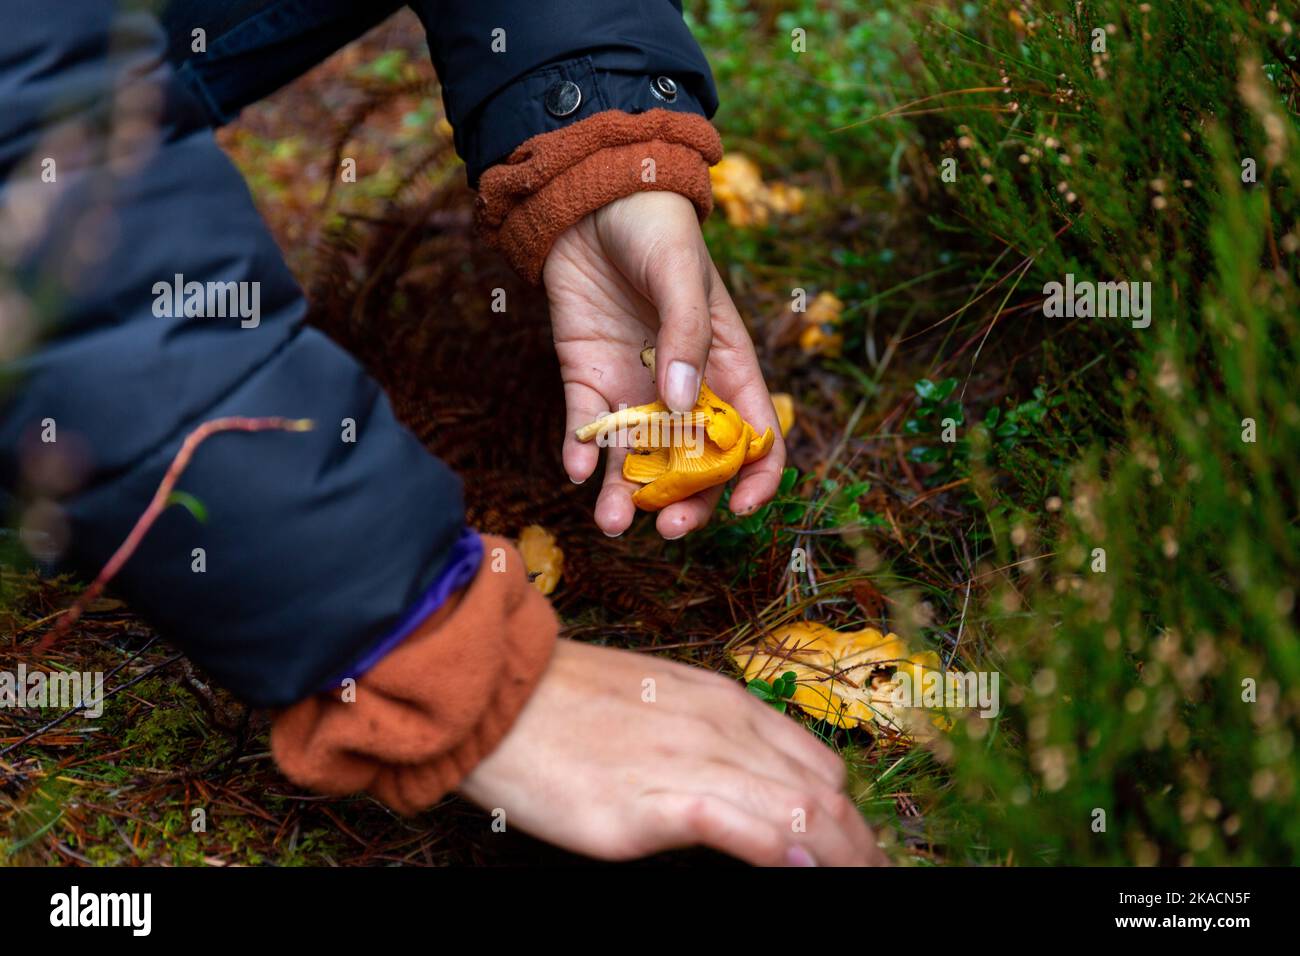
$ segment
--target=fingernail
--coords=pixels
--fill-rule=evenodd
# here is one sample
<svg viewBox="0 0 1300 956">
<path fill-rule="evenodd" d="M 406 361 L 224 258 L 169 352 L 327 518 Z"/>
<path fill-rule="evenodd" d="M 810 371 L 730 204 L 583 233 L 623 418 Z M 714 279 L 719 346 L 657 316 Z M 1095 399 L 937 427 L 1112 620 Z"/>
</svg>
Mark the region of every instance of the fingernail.
<svg viewBox="0 0 1300 956">
<path fill-rule="evenodd" d="M 680 539 L 686 536 L 690 531 L 683 531 L 677 535 L 671 536 L 665 536 L 664 539 L 666 541 L 675 541 Z"/>
<path fill-rule="evenodd" d="M 797 867 L 815 867 L 817 864 L 809 852 L 802 847 L 796 845 L 789 848 L 786 854 L 786 862 L 788 866 Z"/>
<path fill-rule="evenodd" d="M 569 480 L 576 485 L 580 485 L 584 484 L 586 479 L 577 479 L 570 476 Z"/>
<path fill-rule="evenodd" d="M 670 363 L 667 373 L 664 399 L 673 412 L 683 413 L 690 411 L 695 405 L 699 392 L 699 375 L 695 368 L 685 361 L 675 360 Z"/>
</svg>

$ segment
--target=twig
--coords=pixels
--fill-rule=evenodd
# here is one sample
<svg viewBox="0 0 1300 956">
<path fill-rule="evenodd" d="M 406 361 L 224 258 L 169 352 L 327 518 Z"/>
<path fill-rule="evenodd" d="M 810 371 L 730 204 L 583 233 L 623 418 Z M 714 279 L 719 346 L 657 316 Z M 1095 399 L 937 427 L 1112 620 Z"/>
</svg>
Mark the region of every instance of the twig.
<svg viewBox="0 0 1300 956">
<path fill-rule="evenodd" d="M 57 640 L 66 634 L 136 550 L 144 536 L 160 514 L 168 507 L 172 490 L 190 461 L 198 445 L 215 433 L 234 430 L 252 432 L 267 430 L 306 431 L 313 427 L 311 420 L 276 417 L 255 418 L 231 416 L 211 420 L 200 425 L 187 436 L 174 458 L 149 505 L 141 515 L 126 539 L 103 567 L 96 578 L 60 619 L 52 630 L 36 645 L 34 653 L 42 654 Z"/>
<path fill-rule="evenodd" d="M 82 708 L 68 710 L 53 720 L 0 751 L 0 759 L 18 747 L 54 728 L 73 715 L 81 712 Z M 121 685 L 104 694 L 102 701 L 106 700 L 120 691 L 130 687 L 184 657 L 184 654 L 179 653 L 150 668 Z"/>
<path fill-rule="evenodd" d="M 972 583 L 972 579 L 966 582 L 965 594 L 958 631 L 955 639 L 952 651 L 947 664 L 945 670 L 951 669 L 953 662 L 956 657 L 961 641 L 963 635 Z"/>
</svg>

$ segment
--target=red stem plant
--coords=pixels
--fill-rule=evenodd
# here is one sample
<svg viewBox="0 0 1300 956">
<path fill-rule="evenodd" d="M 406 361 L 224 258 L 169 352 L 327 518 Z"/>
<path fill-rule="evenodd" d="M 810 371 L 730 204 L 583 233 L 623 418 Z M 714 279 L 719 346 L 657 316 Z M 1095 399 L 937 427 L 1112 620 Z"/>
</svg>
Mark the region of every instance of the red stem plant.
<svg viewBox="0 0 1300 956">
<path fill-rule="evenodd" d="M 187 436 L 170 464 L 149 505 L 140 516 L 128 536 L 104 565 L 93 582 L 61 617 L 35 648 L 36 655 L 42 653 L 65 635 L 131 557 L 154 522 L 169 505 L 174 487 L 191 460 L 197 447 L 210 436 L 223 431 L 253 432 L 275 430 L 298 432 L 310 430 L 313 426 L 311 419 L 290 419 L 282 417 L 249 417 L 231 416 L 211 420 L 199 425 Z"/>
</svg>

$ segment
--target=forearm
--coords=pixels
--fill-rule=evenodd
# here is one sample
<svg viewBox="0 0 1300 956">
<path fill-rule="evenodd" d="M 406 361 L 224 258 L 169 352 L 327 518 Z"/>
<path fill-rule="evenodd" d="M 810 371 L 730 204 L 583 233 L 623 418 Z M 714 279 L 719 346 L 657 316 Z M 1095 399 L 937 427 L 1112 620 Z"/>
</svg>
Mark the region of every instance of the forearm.
<svg viewBox="0 0 1300 956">
<path fill-rule="evenodd" d="M 201 421 L 231 415 L 309 418 L 316 427 L 304 433 L 220 434 L 200 447 L 180 486 L 205 505 L 205 523 L 178 507 L 165 512 L 114 581 L 115 588 L 206 669 L 247 701 L 286 706 L 313 692 L 335 669 L 384 636 L 433 581 L 463 525 L 459 481 L 395 420 L 384 394 L 351 357 L 303 322 L 305 302 L 239 177 L 213 140 L 202 114 L 161 63 L 161 32 L 148 16 L 111 20 L 111 10 L 86 0 L 65 23 L 36 15 L 18 17 L 2 41 L 0 144 L 4 206 L 31 210 L 23 232 L 5 232 L 13 285 L 42 336 L 5 368 L 16 387 L 0 414 L 0 474 L 25 503 L 52 502 L 66 521 L 65 564 L 92 575 L 131 530 L 187 433 Z M 176 282 L 235 289 L 244 309 L 212 311 L 205 296 L 179 308 L 170 290 Z M 39 161 L 48 155 L 57 177 L 45 182 Z M 136 104 L 142 114 L 122 116 L 122 104 Z"/>
</svg>

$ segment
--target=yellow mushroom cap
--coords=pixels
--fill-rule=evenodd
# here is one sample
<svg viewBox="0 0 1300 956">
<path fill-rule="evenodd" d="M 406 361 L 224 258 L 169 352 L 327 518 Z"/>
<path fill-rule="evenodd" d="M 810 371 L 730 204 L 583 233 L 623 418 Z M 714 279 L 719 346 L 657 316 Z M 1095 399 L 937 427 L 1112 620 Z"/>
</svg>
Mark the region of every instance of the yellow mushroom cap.
<svg viewBox="0 0 1300 956">
<path fill-rule="evenodd" d="M 731 650 L 730 657 L 743 671 L 746 680 L 771 680 L 793 670 L 797 679 L 790 701 L 805 713 L 841 728 L 861 727 L 911 737 L 931 725 L 945 728 L 951 724 L 943 715 L 931 716 L 929 722 L 917 719 L 926 711 L 896 706 L 895 697 L 903 672 L 918 684 L 926 672 L 942 672 L 940 661 L 933 652 L 911 653 L 898 635 L 867 627 L 857 631 L 838 631 L 817 622 L 799 621 L 780 627 L 763 637 Z"/>
<path fill-rule="evenodd" d="M 729 450 L 744 437 L 747 426 L 733 407 L 723 401 L 705 384 L 701 384 L 699 396 L 695 410 L 697 414 L 702 412 L 707 416 L 706 431 L 709 439 L 724 451 Z"/>
<path fill-rule="evenodd" d="M 633 451 L 625 458 L 623 473 L 628 480 L 646 484 L 632 494 L 634 504 L 645 511 L 658 511 L 670 504 L 683 500 L 699 492 L 726 482 L 740 470 L 749 446 L 747 441 L 734 440 L 730 449 L 723 450 L 711 438 L 701 437 L 695 445 L 675 444 L 668 448 L 651 449 L 643 453 Z M 746 424 L 745 429 L 753 433 Z"/>
<path fill-rule="evenodd" d="M 544 595 L 549 595 L 555 590 L 562 576 L 564 556 L 553 535 L 542 526 L 533 524 L 524 528 L 518 539 L 518 547 L 533 585 Z"/>
<path fill-rule="evenodd" d="M 730 152 L 709 170 L 713 196 L 726 213 L 729 224 L 739 227 L 767 224 L 772 214 L 780 216 L 800 213 L 805 208 L 805 195 L 802 189 L 782 182 L 765 183 L 760 168 L 756 162 L 742 153 Z"/>
<path fill-rule="evenodd" d="M 769 428 L 765 429 L 763 436 L 757 436 L 751 426 L 746 425 L 747 433 L 747 448 L 744 461 L 747 464 L 759 460 L 767 454 L 775 443 L 775 433 Z"/>
<path fill-rule="evenodd" d="M 783 437 L 789 434 L 795 423 L 796 418 L 794 398 L 788 393 L 773 393 L 771 397 L 777 417 L 781 433 Z"/>
</svg>

